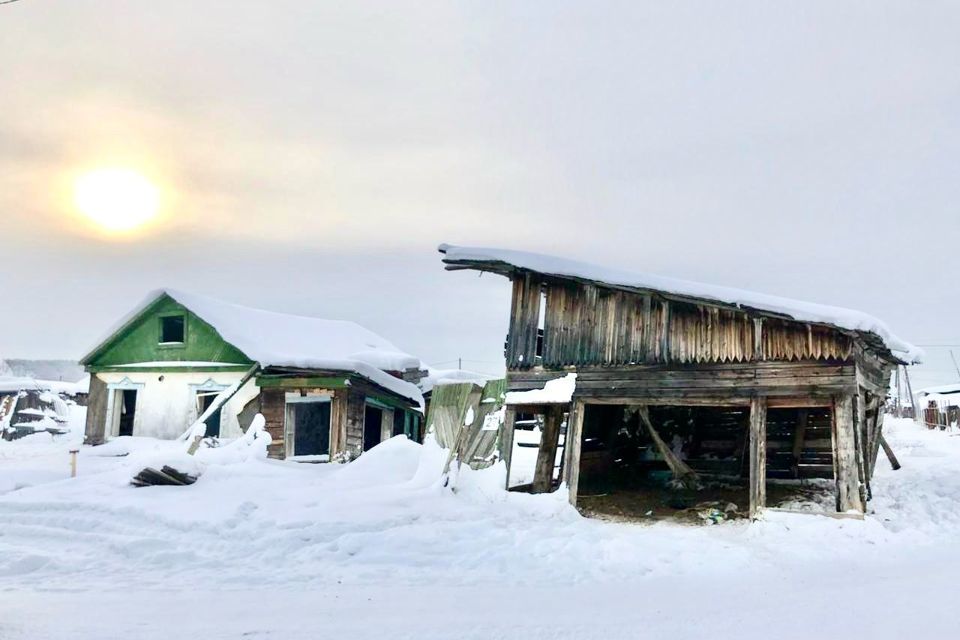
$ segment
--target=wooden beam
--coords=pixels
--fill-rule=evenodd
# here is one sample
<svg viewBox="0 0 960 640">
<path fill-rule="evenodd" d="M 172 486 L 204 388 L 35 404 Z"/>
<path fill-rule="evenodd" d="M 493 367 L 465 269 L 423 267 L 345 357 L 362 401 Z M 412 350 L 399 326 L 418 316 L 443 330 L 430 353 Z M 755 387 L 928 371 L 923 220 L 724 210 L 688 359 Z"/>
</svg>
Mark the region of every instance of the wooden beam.
<svg viewBox="0 0 960 640">
<path fill-rule="evenodd" d="M 879 443 L 889 460 L 894 471 L 895 470 L 899 470 L 901 466 L 896 457 L 894 453 L 883 435 L 880 435 L 879 439 Z"/>
<path fill-rule="evenodd" d="M 820 408 L 827 408 L 832 407 L 833 402 L 832 397 L 828 396 L 808 397 L 772 397 L 768 396 L 767 399 L 768 408 L 795 408 L 799 409 Z"/>
<path fill-rule="evenodd" d="M 858 476 L 858 490 L 860 495 L 861 503 L 865 506 L 869 495 L 868 477 L 866 473 L 865 461 L 867 457 L 866 453 L 867 425 L 867 395 L 864 387 L 860 387 L 856 400 L 855 424 L 854 433 L 856 446 L 855 451 L 856 465 Z"/>
<path fill-rule="evenodd" d="M 749 425 L 750 433 L 750 493 L 749 515 L 751 519 L 757 518 L 766 505 L 766 415 L 767 411 L 766 398 L 761 397 L 752 399 L 750 407 L 750 421 Z"/>
<path fill-rule="evenodd" d="M 660 406 L 717 406 L 746 407 L 750 405 L 750 398 L 705 398 L 675 397 L 623 396 L 599 397 L 584 397 L 580 396 L 579 400 L 586 404 L 605 405 L 637 405 Z"/>
<path fill-rule="evenodd" d="M 857 465 L 854 404 L 852 394 L 836 397 L 834 404 L 832 432 L 834 457 L 835 478 L 837 489 L 836 507 L 839 512 L 854 511 L 864 513 L 864 505 L 861 499 Z"/>
<path fill-rule="evenodd" d="M 552 488 L 553 475 L 559 439 L 560 429 L 563 414 L 561 406 L 555 405 L 548 408 L 544 416 L 544 426 L 541 436 L 532 489 L 532 493 L 548 493 Z"/>
<path fill-rule="evenodd" d="M 808 420 L 808 413 L 807 409 L 799 409 L 797 415 L 797 425 L 794 437 L 793 447 L 792 451 L 793 459 L 794 477 L 799 478 L 799 465 L 803 450 Z"/>
<path fill-rule="evenodd" d="M 181 438 L 193 436 L 193 440 L 190 444 L 187 451 L 188 455 L 194 455 L 198 449 L 206 433 L 206 420 L 219 410 L 251 380 L 260 369 L 260 365 L 257 363 L 252 365 L 240 380 L 219 393 L 204 412 L 200 415 Z"/>
<path fill-rule="evenodd" d="M 510 475 L 516 414 L 516 408 L 512 406 L 505 406 L 504 421 L 501 427 L 500 442 L 500 455 L 506 466 L 505 489 L 509 490 L 510 484 Z"/>
<path fill-rule="evenodd" d="M 586 406 L 581 399 L 575 399 L 569 415 L 565 446 L 566 459 L 565 464 L 565 481 L 569 494 L 569 502 L 576 507 L 580 468 L 580 461 L 584 415 Z"/>
</svg>

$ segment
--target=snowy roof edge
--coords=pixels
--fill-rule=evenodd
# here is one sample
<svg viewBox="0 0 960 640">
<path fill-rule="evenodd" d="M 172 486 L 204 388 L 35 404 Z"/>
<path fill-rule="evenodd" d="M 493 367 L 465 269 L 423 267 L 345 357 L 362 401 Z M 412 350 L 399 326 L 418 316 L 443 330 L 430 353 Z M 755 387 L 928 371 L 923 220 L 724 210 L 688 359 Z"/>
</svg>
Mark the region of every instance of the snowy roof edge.
<svg viewBox="0 0 960 640">
<path fill-rule="evenodd" d="M 471 247 L 441 244 L 437 250 L 444 255 L 443 262 L 449 265 L 459 262 L 498 263 L 547 275 L 579 278 L 616 286 L 650 290 L 743 308 L 747 307 L 761 311 L 787 316 L 795 320 L 829 325 L 843 329 L 877 335 L 894 355 L 911 364 L 921 363 L 924 354 L 922 350 L 896 336 L 882 320 L 860 311 L 808 302 L 745 290 L 611 268 L 573 260 L 527 252 L 493 248 Z"/>
</svg>

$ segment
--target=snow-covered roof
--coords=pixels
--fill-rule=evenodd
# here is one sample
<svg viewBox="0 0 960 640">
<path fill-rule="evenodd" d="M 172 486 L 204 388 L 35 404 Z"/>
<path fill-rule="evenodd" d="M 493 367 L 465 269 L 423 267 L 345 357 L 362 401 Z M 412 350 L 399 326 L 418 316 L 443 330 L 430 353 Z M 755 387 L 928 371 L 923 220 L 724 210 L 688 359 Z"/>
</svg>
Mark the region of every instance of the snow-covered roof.
<svg viewBox="0 0 960 640">
<path fill-rule="evenodd" d="M 510 405 L 568 404 L 569 404 L 575 391 L 577 374 L 573 373 L 547 381 L 543 388 L 524 391 L 513 391 L 506 394 L 505 404 Z"/>
<path fill-rule="evenodd" d="M 286 314 L 248 307 L 174 289 L 162 289 L 150 293 L 143 301 L 116 324 L 102 341 L 82 361 L 86 360 L 104 344 L 162 296 L 168 296 L 210 324 L 224 340 L 264 367 L 270 366 L 345 371 L 356 373 L 393 392 L 422 404 L 422 395 L 416 386 L 391 375 L 386 371 L 402 371 L 419 365 L 419 359 L 403 352 L 383 337 L 351 321 L 333 320 Z"/>
<path fill-rule="evenodd" d="M 438 369 L 424 365 L 429 374 L 421 379 L 418 385 L 423 393 L 428 393 L 438 386 L 463 383 L 467 382 L 476 384 L 483 387 L 488 381 L 497 379 L 503 376 L 495 376 L 472 371 L 457 369 Z"/>
<path fill-rule="evenodd" d="M 866 313 L 844 308 L 806 302 L 733 288 L 599 266 L 583 262 L 533 253 L 501 249 L 457 246 L 442 244 L 438 248 L 448 266 L 504 271 L 503 267 L 532 271 L 546 275 L 575 278 L 604 284 L 614 287 L 655 291 L 693 299 L 750 309 L 789 317 L 798 321 L 829 325 L 843 329 L 877 335 L 893 354 L 909 363 L 919 363 L 923 355 L 922 350 L 899 338 L 880 320 Z"/>
<path fill-rule="evenodd" d="M 918 395 L 946 395 L 960 393 L 960 383 L 954 383 L 952 384 L 942 385 L 924 388 L 918 391 Z"/>
<path fill-rule="evenodd" d="M 79 393 L 87 393 L 89 386 L 89 377 L 77 382 L 70 382 L 43 380 L 28 377 L 0 376 L 0 393 L 12 393 L 29 390 L 46 391 L 73 396 Z"/>
</svg>

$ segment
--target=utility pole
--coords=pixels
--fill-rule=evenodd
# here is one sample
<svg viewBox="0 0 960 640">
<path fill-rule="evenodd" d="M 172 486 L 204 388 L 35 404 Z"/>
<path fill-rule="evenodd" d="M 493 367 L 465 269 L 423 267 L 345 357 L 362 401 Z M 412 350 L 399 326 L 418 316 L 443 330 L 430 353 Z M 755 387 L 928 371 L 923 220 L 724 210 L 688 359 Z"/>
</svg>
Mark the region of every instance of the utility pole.
<svg viewBox="0 0 960 640">
<path fill-rule="evenodd" d="M 918 409 L 914 404 L 914 397 L 909 377 L 907 366 L 903 365 L 904 378 L 910 399 L 910 405 L 913 412 L 913 417 L 916 422 L 919 418 L 919 413 Z"/>
<path fill-rule="evenodd" d="M 959 379 L 960 377 L 960 367 L 958 367 L 957 361 L 954 355 L 954 353 L 952 349 L 950 349 L 949 352 L 956 371 L 957 371 L 958 377 Z"/>
<path fill-rule="evenodd" d="M 900 366 L 897 366 L 895 380 L 896 396 L 894 404 L 894 412 L 897 417 L 902 417 L 901 404 L 902 395 L 901 388 Z"/>
<path fill-rule="evenodd" d="M 459 357 L 458 360 L 458 370 L 462 370 L 462 357 Z"/>
</svg>

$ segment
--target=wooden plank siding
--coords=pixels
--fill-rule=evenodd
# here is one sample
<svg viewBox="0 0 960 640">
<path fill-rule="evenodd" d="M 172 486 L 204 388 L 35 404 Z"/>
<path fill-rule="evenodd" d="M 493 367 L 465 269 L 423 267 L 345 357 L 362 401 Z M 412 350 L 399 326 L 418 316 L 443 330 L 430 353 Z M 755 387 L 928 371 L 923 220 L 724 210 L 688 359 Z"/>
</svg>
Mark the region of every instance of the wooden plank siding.
<svg viewBox="0 0 960 640">
<path fill-rule="evenodd" d="M 856 393 L 856 368 L 852 363 L 834 362 L 763 362 L 692 365 L 640 365 L 611 368 L 582 368 L 577 370 L 576 397 L 595 398 L 629 396 L 666 400 L 696 397 L 736 398 L 749 398 L 761 395 L 775 397 L 827 397 L 839 393 Z M 507 373 L 508 391 L 518 391 L 542 388 L 548 380 L 566 375 L 566 371 L 514 370 Z"/>
<path fill-rule="evenodd" d="M 526 272 L 513 278 L 513 303 L 506 357 L 508 369 L 553 368 L 576 366 L 618 366 L 647 363 L 685 363 L 823 360 L 846 360 L 851 357 L 854 342 L 852 334 L 834 328 L 769 317 L 761 322 L 747 311 L 667 300 L 655 294 L 641 294 L 577 282 L 551 280 Z M 544 317 L 542 356 L 535 357 L 541 293 L 545 294 L 546 302 Z"/>
</svg>

